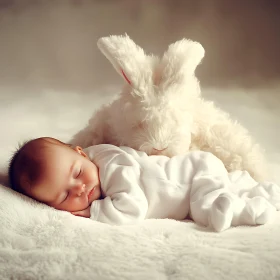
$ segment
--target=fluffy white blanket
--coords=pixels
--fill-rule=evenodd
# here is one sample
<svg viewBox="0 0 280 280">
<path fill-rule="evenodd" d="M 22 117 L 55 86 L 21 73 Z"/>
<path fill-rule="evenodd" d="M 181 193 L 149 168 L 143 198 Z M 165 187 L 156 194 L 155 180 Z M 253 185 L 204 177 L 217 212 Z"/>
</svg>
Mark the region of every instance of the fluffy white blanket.
<svg viewBox="0 0 280 280">
<path fill-rule="evenodd" d="M 0 261 L 0 271 L 1 279 L 135 279 L 230 279 L 280 279 L 280 245 L 279 241 L 280 231 L 280 213 L 276 222 L 265 226 L 236 228 L 224 232 L 220 234 L 208 232 L 190 222 L 180 222 L 172 220 L 148 220 L 137 226 L 111 226 L 83 218 L 77 217 L 65 212 L 61 212 L 14 193 L 9 189 L 1 187 L 0 192 L 1 201 L 0 206 L 0 217 L 1 223 L 0 234 L 1 238 Z"/>
</svg>

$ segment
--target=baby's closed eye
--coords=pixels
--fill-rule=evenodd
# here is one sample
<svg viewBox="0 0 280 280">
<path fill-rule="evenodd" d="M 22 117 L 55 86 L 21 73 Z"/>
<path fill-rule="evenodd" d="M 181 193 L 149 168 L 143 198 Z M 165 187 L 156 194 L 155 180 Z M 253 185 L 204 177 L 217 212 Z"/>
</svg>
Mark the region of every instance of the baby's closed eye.
<svg viewBox="0 0 280 280">
<path fill-rule="evenodd" d="M 69 191 L 66 191 L 64 198 L 61 202 L 60 204 L 67 200 L 67 199 L 69 195 Z"/>
<path fill-rule="evenodd" d="M 82 168 L 79 168 L 76 173 L 74 177 L 77 178 L 82 174 Z"/>
</svg>

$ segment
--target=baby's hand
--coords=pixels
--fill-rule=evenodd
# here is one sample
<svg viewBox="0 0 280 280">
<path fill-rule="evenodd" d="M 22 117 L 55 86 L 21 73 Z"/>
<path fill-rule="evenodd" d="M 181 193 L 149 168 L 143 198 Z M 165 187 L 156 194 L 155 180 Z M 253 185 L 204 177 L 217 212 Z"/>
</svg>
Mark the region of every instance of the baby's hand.
<svg viewBox="0 0 280 280">
<path fill-rule="evenodd" d="M 83 210 L 72 212 L 70 213 L 77 216 L 85 217 L 86 218 L 90 218 L 90 205 L 89 207 Z"/>
</svg>

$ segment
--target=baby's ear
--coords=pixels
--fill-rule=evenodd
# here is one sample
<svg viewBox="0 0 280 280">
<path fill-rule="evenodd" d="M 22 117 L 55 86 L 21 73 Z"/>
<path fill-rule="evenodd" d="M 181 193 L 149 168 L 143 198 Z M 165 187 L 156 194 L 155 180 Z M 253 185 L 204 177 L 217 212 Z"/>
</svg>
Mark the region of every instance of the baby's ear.
<svg viewBox="0 0 280 280">
<path fill-rule="evenodd" d="M 88 158 L 87 154 L 86 154 L 80 146 L 76 146 L 75 148 L 75 152 L 76 151 L 81 155 L 86 158 Z"/>
<path fill-rule="evenodd" d="M 139 87 L 140 83 L 150 82 L 152 78 L 151 68 L 150 63 L 150 58 L 144 53 L 143 49 L 138 46 L 131 40 L 127 34 L 123 36 L 117 36 L 115 35 L 107 37 L 100 38 L 97 43 L 98 46 L 101 51 L 112 64 L 116 70 L 130 86 Z"/>
<path fill-rule="evenodd" d="M 164 54 L 162 59 L 161 66 L 162 71 L 161 78 L 162 83 L 167 84 L 178 83 L 183 81 L 187 77 L 194 74 L 196 68 L 203 58 L 205 53 L 204 49 L 200 43 L 196 42 L 187 39 L 183 39 L 170 45 L 168 49 Z"/>
</svg>

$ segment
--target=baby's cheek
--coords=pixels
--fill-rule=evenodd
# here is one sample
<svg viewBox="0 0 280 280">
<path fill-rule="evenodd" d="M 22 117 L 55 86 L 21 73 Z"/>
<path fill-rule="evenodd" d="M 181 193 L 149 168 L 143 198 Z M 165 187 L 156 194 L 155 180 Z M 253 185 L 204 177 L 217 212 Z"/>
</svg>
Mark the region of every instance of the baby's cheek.
<svg viewBox="0 0 280 280">
<path fill-rule="evenodd" d="M 69 199 L 68 205 L 69 203 L 69 209 L 70 207 L 71 211 L 76 211 L 83 210 L 87 204 L 87 198 L 85 193 L 84 195 L 80 196 L 78 196 L 70 200 Z"/>
<path fill-rule="evenodd" d="M 96 182 L 97 180 L 98 182 L 99 178 L 98 170 L 99 169 L 95 168 L 94 169 L 88 172 L 88 175 L 87 180 L 89 184 L 97 183 Z"/>
</svg>

